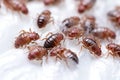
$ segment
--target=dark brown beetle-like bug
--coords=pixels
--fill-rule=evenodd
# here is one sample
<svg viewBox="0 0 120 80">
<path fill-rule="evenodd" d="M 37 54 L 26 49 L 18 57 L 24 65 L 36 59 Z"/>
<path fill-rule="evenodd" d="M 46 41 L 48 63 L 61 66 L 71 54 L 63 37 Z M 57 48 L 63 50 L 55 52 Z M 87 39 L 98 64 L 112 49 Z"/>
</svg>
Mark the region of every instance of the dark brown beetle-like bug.
<svg viewBox="0 0 120 80">
<path fill-rule="evenodd" d="M 78 6 L 78 12 L 81 13 L 86 12 L 84 11 L 88 10 L 93 7 L 96 1 L 97 0 L 80 0 L 80 2 Z"/>
<path fill-rule="evenodd" d="M 3 0 L 4 5 L 9 9 L 15 11 L 22 12 L 24 14 L 28 14 L 28 8 L 26 6 L 26 0 Z"/>
<path fill-rule="evenodd" d="M 51 16 L 51 12 L 49 10 L 45 10 L 38 16 L 37 23 L 38 27 L 41 28 L 45 27 L 47 24 L 48 23 L 52 21 L 51 19 L 50 21 Z"/>
<path fill-rule="evenodd" d="M 23 30 L 21 34 L 19 35 L 15 41 L 15 48 L 23 47 L 24 45 L 28 44 L 32 41 L 38 40 L 40 38 L 38 33 L 30 31 L 31 32 L 27 32 Z"/>
<path fill-rule="evenodd" d="M 55 33 L 57 34 L 53 34 L 47 38 L 44 44 L 44 48 L 52 48 L 58 45 L 60 45 L 60 43 L 64 38 L 63 34 L 59 33 Z"/>
<path fill-rule="evenodd" d="M 109 11 L 107 15 L 108 15 L 108 18 L 118 26 L 120 26 L 120 6 L 118 6 L 113 10 Z"/>
<path fill-rule="evenodd" d="M 112 39 L 115 39 L 116 37 L 116 36 L 115 32 L 106 27 L 97 27 L 99 28 L 95 28 L 92 32 L 92 35 L 101 39 L 110 39 L 108 38 Z"/>
<path fill-rule="evenodd" d="M 120 45 L 113 43 L 109 43 L 106 47 L 111 55 L 114 57 L 120 57 Z"/>
<path fill-rule="evenodd" d="M 87 35 L 92 32 L 92 29 L 93 31 L 96 27 L 96 21 L 95 23 L 96 20 L 94 16 L 89 16 L 87 15 L 83 17 L 81 21 L 81 25 L 80 25 L 84 30 L 85 34 L 87 34 Z"/>
<path fill-rule="evenodd" d="M 101 47 L 99 46 L 101 46 L 93 36 L 85 36 L 82 41 L 83 47 L 84 47 L 89 50 L 92 54 L 96 56 L 97 54 L 97 56 L 101 56 Z"/>
<path fill-rule="evenodd" d="M 56 57 L 56 59 L 59 58 L 57 59 L 64 60 L 67 64 L 67 59 L 71 59 L 76 63 L 78 64 L 79 62 L 79 60 L 76 54 L 70 50 L 59 46 L 58 47 L 54 47 L 50 52 L 50 56 L 52 57 Z"/>
<path fill-rule="evenodd" d="M 84 30 L 79 28 L 80 27 L 72 27 L 67 29 L 63 31 L 62 31 L 65 35 L 67 37 L 70 39 L 75 39 L 73 38 L 78 39 L 84 34 Z"/>
<path fill-rule="evenodd" d="M 43 1 L 45 5 L 49 5 L 56 4 L 60 2 L 60 0 L 43 0 Z"/>
<path fill-rule="evenodd" d="M 77 16 L 73 16 L 68 18 L 67 17 L 64 21 L 63 19 L 62 26 L 63 27 L 68 28 L 78 25 L 80 22 L 80 18 Z"/>
<path fill-rule="evenodd" d="M 43 46 L 36 45 L 32 45 L 34 46 L 29 46 L 28 48 L 29 52 L 28 57 L 29 60 L 42 60 L 42 59 L 44 56 L 47 57 L 48 53 L 46 48 L 41 47 Z"/>
</svg>

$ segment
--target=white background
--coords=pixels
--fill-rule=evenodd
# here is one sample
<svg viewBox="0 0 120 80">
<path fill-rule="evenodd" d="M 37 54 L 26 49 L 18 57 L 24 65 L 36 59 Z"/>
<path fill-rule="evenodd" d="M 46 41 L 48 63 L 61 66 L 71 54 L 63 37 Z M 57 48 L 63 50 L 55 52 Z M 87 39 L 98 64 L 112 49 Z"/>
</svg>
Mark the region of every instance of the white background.
<svg viewBox="0 0 120 80">
<path fill-rule="evenodd" d="M 41 36 L 41 38 L 44 38 L 47 33 L 52 32 L 54 33 L 59 32 L 59 27 L 62 21 L 63 20 L 68 17 L 73 16 L 82 16 L 86 14 L 93 15 L 96 17 L 97 23 L 98 25 L 108 27 L 113 30 L 116 31 L 117 37 L 115 41 L 114 42 L 119 44 L 120 42 L 119 36 L 120 32 L 119 29 L 115 28 L 114 27 L 108 20 L 106 15 L 108 11 L 114 9 L 115 5 L 120 5 L 120 0 L 97 0 L 96 4 L 95 5 L 92 9 L 88 11 L 83 14 L 78 14 L 77 11 L 77 1 L 73 0 L 66 0 L 57 6 L 53 6 L 47 7 L 40 1 L 36 1 L 27 3 L 27 4 L 29 11 L 29 15 L 24 15 L 13 12 L 10 11 L 3 6 L 0 10 L 0 80 L 120 80 L 120 64 L 119 60 L 114 59 L 110 56 L 107 58 L 101 58 L 97 59 L 92 55 L 91 55 L 89 51 L 83 48 L 79 56 L 80 49 L 80 46 L 79 46 L 75 44 L 77 40 L 72 40 L 74 41 L 67 40 L 64 45 L 66 48 L 70 49 L 76 53 L 78 55 L 79 59 L 79 64 L 75 66 L 77 67 L 71 68 L 66 67 L 64 63 L 58 62 L 60 61 L 56 62 L 52 59 L 49 59 L 47 63 L 45 61 L 41 66 L 39 62 L 33 62 L 28 60 L 27 57 L 28 52 L 27 49 L 15 49 L 14 47 L 14 43 L 15 39 L 19 34 L 20 31 L 23 30 L 29 31 L 30 28 L 34 31 L 38 32 Z M 52 13 L 52 17 L 53 17 L 55 21 L 55 22 L 54 26 L 52 23 L 48 24 L 45 28 L 41 29 L 37 28 L 36 21 L 38 16 L 44 9 L 49 9 Z M 105 47 L 106 46 L 106 42 L 102 42 L 102 50 L 103 54 L 107 54 L 107 51 Z M 43 45 L 43 42 L 39 41 L 37 42 Z"/>
</svg>

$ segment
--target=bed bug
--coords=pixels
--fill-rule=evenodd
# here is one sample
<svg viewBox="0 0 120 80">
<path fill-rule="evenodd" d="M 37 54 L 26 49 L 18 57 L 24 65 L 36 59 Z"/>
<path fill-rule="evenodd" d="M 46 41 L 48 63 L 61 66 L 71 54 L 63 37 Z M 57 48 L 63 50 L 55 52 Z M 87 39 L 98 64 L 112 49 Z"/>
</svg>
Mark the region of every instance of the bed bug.
<svg viewBox="0 0 120 80">
<path fill-rule="evenodd" d="M 52 57 L 56 57 L 56 61 L 57 59 L 64 60 L 67 64 L 67 59 L 71 59 L 72 60 L 77 64 L 79 63 L 79 60 L 76 54 L 70 50 L 63 47 L 57 46 L 58 47 L 54 47 L 50 52 L 50 56 Z"/>
<path fill-rule="evenodd" d="M 78 39 L 80 38 L 78 37 L 80 37 L 84 34 L 84 30 L 79 28 L 80 27 L 72 27 L 62 32 L 66 35 L 64 36 L 66 36 L 70 39 L 75 39 L 73 38 Z"/>
<path fill-rule="evenodd" d="M 88 10 L 93 7 L 96 1 L 97 0 L 80 0 L 80 2 L 78 6 L 78 12 L 81 13 L 86 12 L 84 11 Z"/>
<path fill-rule="evenodd" d="M 97 57 L 97 56 L 101 56 L 101 49 L 100 45 L 97 41 L 93 36 L 85 36 L 82 41 L 83 47 L 84 47 L 90 51 L 91 53 Z"/>
<path fill-rule="evenodd" d="M 48 54 L 47 49 L 41 46 L 37 45 L 32 45 L 34 46 L 29 46 L 28 48 L 29 52 L 28 57 L 29 60 L 43 60 L 41 59 L 45 56 L 46 58 Z"/>
<path fill-rule="evenodd" d="M 51 20 L 51 12 L 49 10 L 45 10 L 38 16 L 37 23 L 38 27 L 41 28 L 45 27 L 47 24 L 48 23 L 54 20 Z"/>
<path fill-rule="evenodd" d="M 30 29 L 30 32 L 27 32 L 23 30 L 21 34 L 19 35 L 15 41 L 15 48 L 23 47 L 24 45 L 28 44 L 32 41 L 38 40 L 40 37 L 38 33 L 34 32 L 33 33 Z"/>
<path fill-rule="evenodd" d="M 49 5 L 56 4 L 60 2 L 60 0 L 43 0 L 43 1 L 45 5 Z"/>
<path fill-rule="evenodd" d="M 54 33 L 56 34 L 53 34 L 47 38 L 44 44 L 44 47 L 47 48 L 52 48 L 58 45 L 60 45 L 60 43 L 64 38 L 63 34 L 59 33 Z"/>
<path fill-rule="evenodd" d="M 116 36 L 115 32 L 110 29 L 106 27 L 97 27 L 99 28 L 95 28 L 92 32 L 93 36 L 97 37 L 101 39 L 115 39 L 116 37 Z"/>
<path fill-rule="evenodd" d="M 9 9 L 13 11 L 22 12 L 24 14 L 28 14 L 28 8 L 26 6 L 26 1 L 24 0 L 3 0 L 4 5 Z"/>
<path fill-rule="evenodd" d="M 88 34 L 92 32 L 92 29 L 93 31 L 96 27 L 96 21 L 95 23 L 96 20 L 94 16 L 89 16 L 87 15 L 83 17 L 81 21 L 81 25 L 80 25 L 84 30 L 85 34 Z"/>
<path fill-rule="evenodd" d="M 110 52 L 109 53 L 114 57 L 120 57 L 120 45 L 113 43 L 109 43 L 106 47 Z"/>
<path fill-rule="evenodd" d="M 116 6 L 114 10 L 109 11 L 107 15 L 109 19 L 117 25 L 119 26 L 120 24 L 120 6 Z"/>
<path fill-rule="evenodd" d="M 62 26 L 68 28 L 78 25 L 80 22 L 80 18 L 77 16 L 71 16 L 73 17 L 66 18 L 66 19 L 62 21 Z"/>
</svg>

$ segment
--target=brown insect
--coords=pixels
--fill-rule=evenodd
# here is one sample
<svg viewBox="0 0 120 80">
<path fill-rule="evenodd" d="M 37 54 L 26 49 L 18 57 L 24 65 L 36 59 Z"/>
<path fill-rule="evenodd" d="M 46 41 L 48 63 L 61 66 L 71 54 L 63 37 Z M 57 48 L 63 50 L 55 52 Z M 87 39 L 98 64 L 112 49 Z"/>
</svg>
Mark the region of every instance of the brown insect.
<svg viewBox="0 0 120 80">
<path fill-rule="evenodd" d="M 43 1 L 45 5 L 49 5 L 56 4 L 60 2 L 60 0 L 43 0 Z"/>
<path fill-rule="evenodd" d="M 3 0 L 4 5 L 9 9 L 13 11 L 22 12 L 24 14 L 28 14 L 28 9 L 26 5 L 26 1 L 24 0 Z"/>
<path fill-rule="evenodd" d="M 97 0 L 80 0 L 80 2 L 78 6 L 78 12 L 81 13 L 86 12 L 84 11 L 88 10 L 93 7 L 96 1 Z"/>
<path fill-rule="evenodd" d="M 67 64 L 67 59 L 72 59 L 77 65 L 79 62 L 79 60 L 76 54 L 70 50 L 59 46 L 60 47 L 54 47 L 50 52 L 50 56 L 52 57 L 56 57 L 56 61 L 57 59 L 64 60 Z"/>
<path fill-rule="evenodd" d="M 97 56 L 101 56 L 101 49 L 100 45 L 97 41 L 93 36 L 85 36 L 82 41 L 83 47 L 84 47 L 90 51 L 91 53 L 97 57 Z"/>
<path fill-rule="evenodd" d="M 60 45 L 60 43 L 64 38 L 63 34 L 59 33 L 55 33 L 57 34 L 53 34 L 47 38 L 44 44 L 44 48 L 52 48 L 58 45 Z"/>
<path fill-rule="evenodd" d="M 64 31 L 63 32 L 65 35 L 66 36 L 70 39 L 75 39 L 73 38 L 78 39 L 80 38 L 78 37 L 80 37 L 84 34 L 84 30 L 81 29 L 77 27 L 72 27 L 68 29 L 67 29 Z"/>
<path fill-rule="evenodd" d="M 28 57 L 29 60 L 42 60 L 42 59 L 44 56 L 47 57 L 48 53 L 46 48 L 41 47 L 43 46 L 36 45 L 32 45 L 34 46 L 29 46 L 28 48 L 29 52 Z"/>
<path fill-rule="evenodd" d="M 107 14 L 109 19 L 117 25 L 119 26 L 120 24 L 120 6 L 118 6 L 113 10 L 109 11 L 108 14 Z"/>
<path fill-rule="evenodd" d="M 45 27 L 47 24 L 48 23 L 54 20 L 50 20 L 51 18 L 51 12 L 49 10 L 45 10 L 38 16 L 37 23 L 38 27 L 41 28 Z"/>
<path fill-rule="evenodd" d="M 106 47 L 111 55 L 114 57 L 120 57 L 120 45 L 113 43 L 109 43 Z"/>
<path fill-rule="evenodd" d="M 78 25 L 80 22 L 80 18 L 77 16 L 73 16 L 68 18 L 67 17 L 64 21 L 63 19 L 62 26 L 68 28 Z"/>
<path fill-rule="evenodd" d="M 24 45 L 28 44 L 32 41 L 38 40 L 40 38 L 38 33 L 34 32 L 33 33 L 30 29 L 30 32 L 27 32 L 23 30 L 21 34 L 19 35 L 15 41 L 15 48 L 23 47 Z"/>
<path fill-rule="evenodd" d="M 92 32 L 92 29 L 93 31 L 96 27 L 96 21 L 95 23 L 96 20 L 94 16 L 89 16 L 87 15 L 83 17 L 81 21 L 81 26 L 84 30 L 85 34 L 88 34 Z"/>
<path fill-rule="evenodd" d="M 116 37 L 116 36 L 115 32 L 110 29 L 106 27 L 97 27 L 99 28 L 95 28 L 92 32 L 93 36 L 97 37 L 101 39 L 115 39 Z"/>
</svg>

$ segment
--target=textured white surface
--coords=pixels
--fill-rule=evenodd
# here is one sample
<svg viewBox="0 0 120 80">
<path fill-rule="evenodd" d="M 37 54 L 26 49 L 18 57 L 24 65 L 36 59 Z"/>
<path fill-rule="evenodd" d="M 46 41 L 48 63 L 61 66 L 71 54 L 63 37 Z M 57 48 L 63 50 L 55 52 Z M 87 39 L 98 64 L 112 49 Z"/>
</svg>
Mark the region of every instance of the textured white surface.
<svg viewBox="0 0 120 80">
<path fill-rule="evenodd" d="M 27 58 L 27 52 L 29 52 L 25 49 L 15 49 L 14 46 L 15 37 L 19 34 L 20 30 L 24 30 L 23 29 L 28 31 L 30 27 L 33 31 L 34 31 L 38 32 L 41 36 L 42 33 L 42 39 L 48 32 L 52 32 L 54 33 L 59 31 L 59 28 L 61 21 L 68 17 L 78 15 L 76 16 L 81 16 L 85 14 L 81 14 L 81 15 L 77 13 L 77 3 L 73 0 L 65 0 L 65 2 L 60 4 L 59 6 L 55 6 L 47 7 L 42 4 L 44 3 L 39 2 L 35 1 L 37 2 L 28 3 L 29 12 L 29 16 L 22 15 L 16 14 L 18 13 L 12 13 L 12 12 L 8 10 L 8 12 L 3 6 L 0 10 L 0 80 L 120 80 L 120 61 L 116 60 L 111 57 L 107 58 L 101 58 L 97 59 L 90 55 L 88 50 L 84 49 L 82 51 L 79 56 L 79 64 L 74 68 L 70 68 L 70 69 L 65 66 L 65 64 L 61 64 L 60 62 L 55 62 L 55 61 L 51 59 L 50 58 L 48 63 L 44 62 L 42 66 L 41 66 L 39 62 L 30 62 Z M 90 14 L 94 15 L 97 19 L 97 23 L 101 26 L 104 26 L 109 27 L 115 31 L 116 31 L 117 35 L 117 37 L 115 41 L 116 43 L 120 43 L 119 39 L 119 35 L 120 31 L 114 28 L 111 24 L 107 19 L 106 13 L 110 10 L 112 10 L 116 5 L 120 5 L 120 0 L 97 0 L 97 2 L 93 8 L 85 13 L 86 14 Z M 55 25 L 49 24 L 44 28 L 43 29 L 39 29 L 36 24 L 36 20 L 39 13 L 41 13 L 44 9 L 48 9 L 52 11 L 52 15 L 55 21 Z M 74 44 L 77 40 L 71 41 L 68 40 L 64 45 L 68 48 L 77 53 L 78 55 L 80 48 L 80 46 L 76 46 L 76 44 Z M 103 54 L 107 54 L 107 50 L 105 48 L 106 43 L 103 42 L 102 48 Z M 38 42 L 42 44 L 44 43 L 40 42 Z"/>
</svg>

